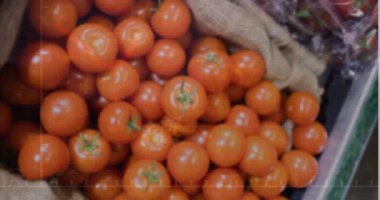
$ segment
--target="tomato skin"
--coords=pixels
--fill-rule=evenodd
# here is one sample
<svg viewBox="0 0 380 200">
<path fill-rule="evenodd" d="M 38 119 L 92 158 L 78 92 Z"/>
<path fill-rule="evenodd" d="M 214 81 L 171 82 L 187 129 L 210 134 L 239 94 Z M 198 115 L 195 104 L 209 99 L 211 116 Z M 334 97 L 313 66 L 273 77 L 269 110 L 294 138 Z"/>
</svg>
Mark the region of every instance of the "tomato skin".
<svg viewBox="0 0 380 200">
<path fill-rule="evenodd" d="M 93 1 L 91 0 L 70 0 L 74 3 L 77 13 L 78 17 L 82 17 L 89 14 L 90 11 L 92 7 Z"/>
<path fill-rule="evenodd" d="M 113 200 L 127 200 L 127 195 L 124 191 L 123 193 L 121 193 L 114 198 Z"/>
<path fill-rule="evenodd" d="M 277 197 L 267 198 L 267 200 L 287 200 L 289 199 L 283 196 L 275 196 Z"/>
<path fill-rule="evenodd" d="M 119 48 L 121 54 L 124 58 L 128 59 L 133 58 L 137 58 L 141 57 L 145 55 L 150 51 L 153 46 L 154 42 L 154 34 L 148 23 L 141 19 L 136 17 L 130 17 L 122 21 L 115 27 L 114 32 L 118 40 Z"/>
<path fill-rule="evenodd" d="M 184 67 L 186 59 L 186 55 L 184 50 L 179 43 L 174 40 L 165 39 L 161 39 L 156 42 L 147 56 L 147 64 L 150 70 L 158 75 L 163 78 L 169 78 L 173 77 L 179 73 Z"/>
<path fill-rule="evenodd" d="M 158 84 L 152 81 L 146 81 L 142 82 L 137 90 L 134 94 L 132 98 L 131 103 L 140 111 L 142 115 L 145 120 L 150 120 L 154 121 L 160 119 L 164 114 L 161 104 L 161 99 L 162 87 Z"/>
<path fill-rule="evenodd" d="M 92 16 L 88 18 L 87 23 L 94 23 L 102 26 L 106 28 L 112 32 L 115 26 L 114 22 L 108 17 L 104 15 L 99 14 L 97 15 L 92 15 Z"/>
<path fill-rule="evenodd" d="M 228 124 L 233 125 L 240 129 L 240 131 L 244 133 L 247 136 L 253 135 L 257 135 L 259 132 L 260 126 L 260 122 L 258 117 L 256 113 L 248 107 L 243 105 L 236 105 L 234 106 L 233 106 L 226 120 L 226 124 Z"/>
<path fill-rule="evenodd" d="M 211 123 L 216 123 L 222 121 L 226 119 L 229 113 L 231 108 L 230 101 L 227 95 L 223 92 L 215 94 L 209 94 L 208 97 L 208 105 L 204 114 L 202 115 L 201 119 L 206 122 Z"/>
<path fill-rule="evenodd" d="M 285 131 L 281 126 L 276 123 L 269 121 L 262 121 L 260 129 L 260 133 L 259 133 L 261 137 L 265 138 L 274 145 L 277 151 L 278 155 L 280 155 L 286 151 L 288 146 L 288 137 Z"/>
<path fill-rule="evenodd" d="M 177 38 L 186 33 L 190 26 L 191 22 L 191 15 L 190 11 L 185 2 L 181 0 L 165 0 L 160 6 L 158 10 L 152 15 L 151 19 L 151 23 L 152 27 L 157 34 L 164 38 L 172 39 Z"/>
<path fill-rule="evenodd" d="M 124 161 L 125 159 L 128 155 L 130 150 L 128 145 L 120 144 L 111 144 L 111 154 L 110 159 L 108 163 L 108 165 L 112 166 L 117 165 Z"/>
<path fill-rule="evenodd" d="M 193 35 L 191 31 L 187 31 L 184 35 L 182 35 L 179 37 L 175 39 L 174 40 L 178 42 L 181 46 L 184 49 L 188 49 L 190 47 L 192 40 L 193 36 L 191 35 Z"/>
<path fill-rule="evenodd" d="M 187 141 L 183 141 L 173 145 L 173 146 L 169 152 L 167 159 L 167 166 L 170 173 L 175 180 L 182 184 L 187 184 L 197 182 L 201 180 L 206 174 L 208 170 L 209 166 L 209 158 L 206 151 L 199 145 L 195 143 Z"/>
<path fill-rule="evenodd" d="M 170 134 L 174 137 L 187 136 L 189 136 L 193 134 L 197 127 L 197 121 L 192 121 L 188 123 L 185 123 L 179 122 L 175 120 L 170 117 L 166 116 L 164 116 L 161 121 L 161 125 L 167 130 L 168 130 Z"/>
<path fill-rule="evenodd" d="M 204 53 L 211 51 L 219 50 L 225 53 L 227 53 L 227 49 L 225 44 L 219 39 L 215 37 L 211 36 L 204 36 L 199 38 L 198 38 L 193 41 L 190 48 L 191 55 L 193 56 L 197 54 Z"/>
<path fill-rule="evenodd" d="M 47 132 L 54 135 L 61 136 L 70 136 L 77 133 L 79 131 L 84 127 L 87 121 L 88 115 L 88 110 L 87 105 L 83 98 L 75 93 L 70 91 L 60 90 L 51 93 L 45 97 L 41 105 L 40 111 L 40 115 L 41 123 Z"/>
<path fill-rule="evenodd" d="M 84 192 L 86 196 L 87 197 L 92 200 L 113 200 L 118 194 L 122 193 L 122 176 L 120 172 L 116 170 L 110 169 L 106 169 L 94 174 L 91 174 L 88 178 L 84 187 Z"/>
<path fill-rule="evenodd" d="M 62 186 L 78 186 L 82 184 L 87 180 L 88 176 L 88 174 L 85 174 L 78 171 L 72 168 L 69 168 L 64 172 L 58 175 L 57 177 L 58 183 Z"/>
<path fill-rule="evenodd" d="M 320 154 L 324 149 L 327 143 L 328 139 L 327 131 L 326 130 L 323 125 L 318 122 L 311 122 L 313 123 L 301 126 L 297 126 L 293 131 L 293 143 L 296 149 L 303 150 L 311 154 L 316 155 Z"/>
<path fill-rule="evenodd" d="M 203 124 L 199 124 L 197 127 L 197 128 L 193 135 L 190 136 L 185 139 L 188 141 L 194 142 L 204 147 L 205 147 L 208 136 L 214 126 L 213 125 Z"/>
<path fill-rule="evenodd" d="M 243 195 L 244 183 L 239 174 L 235 170 L 228 168 L 218 168 L 209 173 L 205 179 L 202 187 L 203 189 L 203 195 L 206 200 L 234 200 L 241 199 Z"/>
<path fill-rule="evenodd" d="M 275 111 L 280 105 L 281 99 L 281 95 L 279 90 L 275 85 L 268 81 L 262 81 L 249 89 L 246 94 L 245 99 L 246 104 L 259 115 L 264 115 L 269 114 Z"/>
<path fill-rule="evenodd" d="M 318 115 L 320 107 L 318 100 L 315 96 L 308 92 L 298 91 L 300 92 L 295 92 L 287 99 L 285 109 L 287 117 L 289 117 L 295 124 L 300 125 L 305 125 L 314 121 Z"/>
<path fill-rule="evenodd" d="M 106 139 L 111 142 L 119 144 L 126 144 L 131 142 L 137 138 L 141 129 L 141 115 L 134 106 L 128 103 L 119 101 L 121 102 L 114 102 L 107 105 L 101 112 L 98 119 L 98 125 L 101 132 Z"/>
<path fill-rule="evenodd" d="M 72 31 L 76 24 L 78 17 L 75 5 L 71 0 L 33 0 L 29 2 L 28 15 L 29 21 L 32 27 L 38 32 L 44 36 L 50 38 L 60 38 L 68 35 Z"/>
<path fill-rule="evenodd" d="M 189 198 L 187 194 L 183 191 L 179 189 L 171 188 L 173 189 L 170 189 L 168 197 L 167 197 L 163 200 L 189 200 Z"/>
<path fill-rule="evenodd" d="M 150 72 L 144 59 L 140 58 L 135 59 L 129 60 L 129 63 L 138 71 L 140 78 L 141 81 L 146 80 L 147 80 L 150 75 Z"/>
<path fill-rule="evenodd" d="M 247 50 L 243 50 L 232 54 L 232 60 L 233 58 L 235 64 L 232 70 L 232 84 L 243 87 L 251 87 L 258 83 L 264 76 L 266 67 L 265 66 L 265 62 L 261 55 L 255 52 Z"/>
<path fill-rule="evenodd" d="M 281 161 L 286 167 L 289 179 L 288 178 L 288 183 L 291 187 L 296 188 L 304 188 L 308 186 L 313 182 L 317 175 L 319 170 L 318 164 L 315 158 L 310 154 L 303 151 L 297 150 L 292 150 L 287 152 L 282 156 Z"/>
<path fill-rule="evenodd" d="M 152 160 L 147 160 L 143 159 L 135 162 L 128 166 L 124 174 L 123 183 L 125 193 L 126 192 L 128 200 L 149 200 L 162 199 L 169 194 L 170 186 L 170 178 L 164 166 L 160 163 L 156 161 Z"/>
<path fill-rule="evenodd" d="M 34 88 L 39 89 L 45 90 L 52 89 L 56 87 L 62 82 L 63 82 L 69 73 L 70 67 L 70 63 L 69 58 L 64 49 L 57 45 L 53 43 L 44 41 L 34 42 L 27 45 L 23 50 L 19 59 L 19 64 L 18 68 L 20 75 L 21 79 L 28 85 Z"/>
<path fill-rule="evenodd" d="M 104 97 L 100 96 L 97 96 L 97 97 L 91 99 L 90 102 L 90 106 L 93 112 L 94 110 L 95 112 L 95 113 L 99 114 L 100 111 L 110 103 L 112 103 Z"/>
<path fill-rule="evenodd" d="M 107 70 L 97 75 L 97 87 L 100 95 L 106 98 L 111 101 L 118 101 L 126 98 L 131 96 L 138 88 L 140 83 L 139 75 L 136 69 L 131 65 L 129 63 L 122 60 L 116 60 L 112 66 Z"/>
<path fill-rule="evenodd" d="M 181 188 L 187 195 L 192 196 L 193 196 L 199 193 L 201 189 L 201 183 L 199 182 L 195 182 L 193 183 L 185 184 L 181 184 Z"/>
<path fill-rule="evenodd" d="M 251 192 L 245 192 L 243 195 L 242 200 L 260 200 L 260 198 L 258 196 Z"/>
<path fill-rule="evenodd" d="M 19 153 L 18 162 L 18 166 L 22 176 L 29 180 L 40 180 L 51 176 L 64 171 L 69 167 L 70 161 L 70 154 L 67 145 L 59 138 L 55 136 L 46 134 L 41 134 L 32 137 L 25 142 L 21 149 Z M 41 159 L 35 159 L 36 157 Z"/>
<path fill-rule="evenodd" d="M 13 120 L 13 115 L 11 110 L 9 106 L 4 103 L 0 101 L 0 136 L 4 135 L 11 127 Z"/>
<path fill-rule="evenodd" d="M 62 88 L 66 90 L 69 90 L 76 93 L 86 99 L 88 99 L 94 96 L 97 92 L 96 83 L 96 79 L 94 74 L 86 73 L 80 71 L 72 68 L 63 84 Z"/>
<path fill-rule="evenodd" d="M 115 35 L 109 30 L 101 25 L 90 23 L 85 23 L 75 28 L 71 33 L 68 38 L 67 43 L 67 51 L 71 60 L 81 71 L 89 73 L 98 73 L 103 71 L 109 68 L 114 62 L 116 58 L 118 52 L 117 45 L 117 39 Z"/>
<path fill-rule="evenodd" d="M 151 17 L 154 12 L 154 10 L 157 6 L 156 7 L 156 2 L 153 0 L 137 0 L 127 12 L 117 17 L 118 20 L 121 21 L 129 17 L 138 17 L 148 22 L 150 22 L 149 21 Z"/>
<path fill-rule="evenodd" d="M 9 130 L 8 134 L 6 134 L 4 140 L 7 146 L 16 151 L 19 151 L 25 143 L 28 140 L 34 136 L 40 134 L 40 126 L 37 124 L 31 121 L 24 120 L 20 120 L 13 123 Z M 4 124 L 5 120 L 0 116 L 0 121 Z M 1 110 L 1 102 L 0 101 L 0 111 Z M 0 112 L 1 116 L 1 111 Z"/>
<path fill-rule="evenodd" d="M 134 0 L 94 0 L 94 3 L 99 10 L 109 15 L 119 15 L 125 12 L 134 4 Z"/>
<path fill-rule="evenodd" d="M 231 84 L 225 89 L 225 92 L 228 96 L 231 102 L 239 102 L 242 98 L 243 100 L 246 90 L 246 88 L 245 88 Z"/>
</svg>

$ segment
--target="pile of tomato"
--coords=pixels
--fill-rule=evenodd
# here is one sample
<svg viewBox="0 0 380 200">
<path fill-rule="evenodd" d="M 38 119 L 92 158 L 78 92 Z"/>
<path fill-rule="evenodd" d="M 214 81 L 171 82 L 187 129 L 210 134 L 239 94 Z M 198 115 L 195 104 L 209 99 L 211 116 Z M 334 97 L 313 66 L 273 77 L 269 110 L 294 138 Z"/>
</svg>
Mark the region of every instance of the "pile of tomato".
<svg viewBox="0 0 380 200">
<path fill-rule="evenodd" d="M 281 195 L 286 187 L 304 188 L 311 184 L 318 174 L 318 164 L 315 156 L 322 152 L 327 142 L 327 134 L 323 125 L 315 121 L 319 112 L 319 103 L 316 97 L 305 91 L 281 91 L 272 83 L 264 78 L 266 66 L 262 56 L 254 51 L 228 47 L 227 43 L 216 37 L 197 34 L 192 28 L 191 11 L 183 0 L 166 0 L 158 3 L 151 0 L 31 0 L 27 9 L 28 27 L 28 43 L 17 53 L 17 59 L 2 70 L 0 76 L 0 133 L 2 142 L 8 150 L 18 152 L 18 167 L 21 174 L 26 180 L 39 180 L 55 177 L 62 186 L 79 187 L 90 200 L 172 200 L 195 199 L 218 200 L 287 199 Z M 26 106 L 34 106 L 38 108 L 37 120 L 22 119 L 13 112 Z M 291 134 L 287 133 L 281 125 L 287 119 L 296 124 Z"/>
</svg>

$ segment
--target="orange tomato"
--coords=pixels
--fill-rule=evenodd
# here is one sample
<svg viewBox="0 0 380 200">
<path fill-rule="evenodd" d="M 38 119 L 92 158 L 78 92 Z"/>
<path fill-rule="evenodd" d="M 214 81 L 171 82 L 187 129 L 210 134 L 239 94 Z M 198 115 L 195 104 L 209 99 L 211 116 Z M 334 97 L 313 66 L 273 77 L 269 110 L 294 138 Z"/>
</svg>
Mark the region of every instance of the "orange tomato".
<svg viewBox="0 0 380 200">
<path fill-rule="evenodd" d="M 108 165 L 115 166 L 113 165 L 117 165 L 124 161 L 125 159 L 128 155 L 130 150 L 129 149 L 129 145 L 121 144 L 111 144 L 111 154 L 110 159 L 108 163 Z"/>
<path fill-rule="evenodd" d="M 185 122 L 179 122 L 175 120 L 168 116 L 164 116 L 161 121 L 161 125 L 167 130 L 168 130 L 173 137 L 189 136 L 193 135 L 197 127 L 197 121 Z"/>
<path fill-rule="evenodd" d="M 306 125 L 298 126 L 293 130 L 293 143 L 296 149 L 303 150 L 314 155 L 317 155 L 321 153 L 325 147 L 327 143 L 328 137 L 327 132 L 323 125 L 318 122 L 313 122 L 311 123 Z"/>
<path fill-rule="evenodd" d="M 197 128 L 193 134 L 186 139 L 186 140 L 197 143 L 202 146 L 205 147 L 208 136 L 210 132 L 213 127 L 213 125 L 203 124 L 199 124 L 197 127 Z"/>
<path fill-rule="evenodd" d="M 183 191 L 179 189 L 175 189 L 174 188 L 170 189 L 168 197 L 163 200 L 189 200 L 189 198 L 187 194 Z"/>
<path fill-rule="evenodd" d="M 287 99 L 285 108 L 287 117 L 289 117 L 295 124 L 300 125 L 305 125 L 314 121 L 318 115 L 320 107 L 318 100 L 315 96 L 308 92 L 305 92 L 301 91 L 299 92 L 295 92 Z"/>
<path fill-rule="evenodd" d="M 206 122 L 211 123 L 215 123 L 220 122 L 226 119 L 229 113 L 231 108 L 230 101 L 227 95 L 223 92 L 215 94 L 209 94 L 208 97 L 208 105 L 204 114 L 202 115 L 201 119 Z"/>
<path fill-rule="evenodd" d="M 32 137 L 39 134 L 40 132 L 40 126 L 32 121 L 21 120 L 13 123 L 9 130 L 9 133 L 5 135 L 4 142 L 5 140 L 6 146 L 7 146 L 16 151 L 19 151 L 24 144 L 28 140 Z M 6 119 L 2 118 L 1 114 L 2 112 L 0 111 L 0 120 L 2 123 L 6 122 Z M 1 111 L 1 104 L 0 102 L 0 109 Z"/>
<path fill-rule="evenodd" d="M 274 122 L 268 121 L 262 121 L 260 129 L 260 133 L 259 133 L 261 137 L 265 138 L 274 145 L 277 151 L 278 155 L 280 155 L 286 151 L 288 146 L 288 138 L 287 134 L 283 128 L 281 126 Z"/>
<path fill-rule="evenodd" d="M 127 12 L 117 17 L 118 20 L 121 21 L 129 17 L 138 17 L 148 22 L 153 14 L 157 6 L 156 7 L 156 2 L 153 0 L 137 0 Z"/>
<path fill-rule="evenodd" d="M 85 174 L 78 171 L 72 168 L 69 168 L 64 172 L 58 175 L 57 174 L 57 178 L 59 185 L 66 187 L 69 186 L 78 186 L 82 184 L 87 180 L 88 176 L 88 174 Z"/>
<path fill-rule="evenodd" d="M 239 102 L 244 97 L 246 90 L 246 88 L 245 88 L 231 84 L 225 89 L 225 92 L 229 98 L 231 102 Z"/>
<path fill-rule="evenodd" d="M 89 14 L 90 10 L 91 10 L 93 1 L 91 0 L 70 0 L 74 3 L 78 16 L 79 17 L 83 17 L 88 14 Z"/>
<path fill-rule="evenodd" d="M 242 200 L 260 200 L 260 198 L 258 196 L 251 192 L 245 192 L 243 195 Z"/>
<path fill-rule="evenodd" d="M 110 30 L 110 31 L 114 31 L 113 30 L 115 26 L 114 22 L 108 17 L 104 15 L 98 14 L 99 15 L 94 15 L 90 16 L 87 20 L 87 23 L 92 23 L 100 25 Z"/>
<path fill-rule="evenodd" d="M 217 50 L 227 53 L 227 49 L 225 44 L 219 39 L 213 36 L 205 36 L 198 38 L 193 41 L 190 48 L 191 55 L 193 56 L 200 53 L 204 53 L 210 51 L 215 51 Z"/>
<path fill-rule="evenodd" d="M 139 58 L 135 59 L 129 60 L 129 63 L 138 71 L 140 78 L 141 81 L 146 80 L 147 80 L 150 74 L 150 72 L 147 65 L 146 66 L 145 60 L 141 58 Z"/>
<path fill-rule="evenodd" d="M 260 115 L 264 115 L 269 114 L 273 112 L 280 106 L 281 96 L 279 89 L 278 89 L 275 85 L 268 81 L 262 81 L 248 90 L 245 97 L 245 101 L 248 107 L 249 107 L 253 110 L 258 114 Z"/>
<path fill-rule="evenodd" d="M 255 52 L 247 50 L 244 50 L 233 53 L 231 56 L 235 63 L 235 65 L 233 65 L 232 74 L 232 84 L 243 87 L 251 87 L 258 83 L 264 76 L 265 72 L 265 62 L 261 55 Z"/>
<path fill-rule="evenodd" d="M 122 193 L 122 177 L 121 173 L 116 170 L 110 169 L 106 169 L 95 174 L 91 174 L 88 178 L 84 186 L 84 192 L 87 197 L 92 200 L 113 200 L 118 194 Z"/>
<path fill-rule="evenodd" d="M 289 199 L 283 196 L 277 196 L 275 197 L 265 199 L 268 200 L 287 200 Z"/>
<path fill-rule="evenodd" d="M 134 0 L 93 0 L 96 7 L 101 11 L 109 15 L 119 15 L 126 12 L 127 10 L 131 8 L 134 3 Z"/>
<path fill-rule="evenodd" d="M 132 97 L 131 102 L 141 113 L 143 118 L 148 121 L 150 120 L 154 121 L 160 119 L 164 114 L 161 104 L 161 97 L 162 87 L 158 84 L 152 81 L 145 81 L 143 82 L 142 82 L 137 90 Z"/>
<path fill-rule="evenodd" d="M 76 69 L 71 69 L 68 76 L 67 77 L 63 84 L 62 88 L 66 90 L 69 90 L 76 93 L 86 99 L 90 99 L 92 97 L 97 93 L 96 82 L 96 78 L 94 74 L 86 73 L 80 71 Z"/>
<path fill-rule="evenodd" d="M 191 31 L 187 31 L 184 35 L 182 35 L 179 37 L 175 39 L 174 40 L 178 42 L 182 47 L 184 49 L 188 49 L 190 47 L 192 40 L 192 33 Z"/>
<path fill-rule="evenodd" d="M 235 126 L 240 129 L 240 131 L 246 135 L 247 136 L 253 135 L 257 135 L 259 132 L 260 126 L 260 122 L 258 117 L 256 113 L 249 108 L 249 107 L 241 105 L 237 105 L 233 106 L 226 120 L 226 124 L 234 125 Z"/>
</svg>

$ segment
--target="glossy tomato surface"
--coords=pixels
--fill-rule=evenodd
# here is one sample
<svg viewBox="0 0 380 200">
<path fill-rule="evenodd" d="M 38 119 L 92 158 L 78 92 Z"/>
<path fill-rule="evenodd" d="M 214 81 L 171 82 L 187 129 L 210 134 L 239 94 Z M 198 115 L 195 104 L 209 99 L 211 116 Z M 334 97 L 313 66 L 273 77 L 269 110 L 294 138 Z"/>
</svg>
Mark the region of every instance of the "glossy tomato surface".
<svg viewBox="0 0 380 200">
<path fill-rule="evenodd" d="M 280 155 L 286 151 L 288 147 L 288 140 L 289 142 L 288 136 L 284 129 L 278 124 L 274 122 L 268 121 L 262 121 L 259 134 L 264 138 L 265 138 L 274 145 L 277 151 L 278 155 Z"/>
<path fill-rule="evenodd" d="M 93 0 L 96 7 L 101 11 L 109 15 L 119 15 L 125 12 L 129 9 L 130 9 L 133 4 L 136 1 L 132 0 Z"/>
<path fill-rule="evenodd" d="M 137 90 L 134 94 L 132 98 L 131 103 L 141 112 L 142 116 L 145 120 L 157 120 L 161 118 L 164 114 L 164 112 L 161 105 L 161 98 L 162 88 L 159 84 L 152 81 L 146 81 L 142 82 Z"/>
<path fill-rule="evenodd" d="M 258 114 L 260 115 L 264 115 L 269 114 L 275 111 L 280 105 L 281 99 L 281 95 L 279 89 L 272 83 L 268 81 L 262 81 L 249 89 L 246 94 L 245 98 L 245 102 L 249 108 L 250 107 L 253 110 Z"/>
<path fill-rule="evenodd" d="M 240 129 L 240 131 L 244 133 L 247 136 L 253 135 L 257 135 L 259 132 L 260 127 L 260 123 L 259 119 L 257 115 L 253 110 L 246 106 L 242 105 L 235 105 L 231 110 L 226 120 L 227 125 L 228 124 L 233 125 Z"/>
<path fill-rule="evenodd" d="M 300 125 L 305 125 L 314 121 L 318 115 L 319 113 L 320 106 L 318 100 L 315 96 L 308 92 L 304 92 L 300 91 L 302 92 L 296 92 L 294 93 L 287 99 L 285 109 L 287 117 L 289 117 L 295 124 Z"/>
<path fill-rule="evenodd" d="M 314 155 L 321 153 L 324 149 L 328 141 L 328 137 L 327 132 L 324 126 L 318 122 L 312 122 L 312 123 L 305 125 L 301 126 L 297 126 L 293 131 L 293 143 L 296 149 L 303 150 Z"/>
<path fill-rule="evenodd" d="M 92 200 L 113 200 L 118 194 L 122 193 L 122 174 L 116 170 L 112 169 L 106 169 L 94 174 L 90 175 L 87 180 L 84 187 L 84 192 L 87 197 Z"/>
<path fill-rule="evenodd" d="M 96 77 L 94 74 L 81 72 L 81 71 L 72 68 L 63 84 L 63 89 L 72 91 L 76 93 L 86 99 L 90 99 L 91 97 L 95 96 L 97 92 L 96 83 Z"/>
<path fill-rule="evenodd" d="M 233 53 L 231 56 L 234 61 L 235 65 L 233 65 L 232 74 L 232 83 L 238 86 L 245 87 L 251 87 L 258 83 L 264 76 L 266 67 L 265 66 L 265 62 L 263 58 L 258 53 L 251 51 L 247 50 L 243 50 Z"/>
<path fill-rule="evenodd" d="M 20 121 L 15 121 L 10 128 L 8 133 L 6 134 L 4 139 L 6 146 L 7 146 L 14 150 L 19 151 L 26 141 L 36 135 L 40 134 L 40 126 L 36 123 L 32 121 L 24 120 L 18 120 Z M 5 119 L 1 117 L 1 110 L 0 112 L 0 120 L 3 124 L 7 121 Z M 1 102 L 0 104 L 0 111 L 1 109 Z"/>
<path fill-rule="evenodd" d="M 205 112 L 202 116 L 201 119 L 206 122 L 211 123 L 215 123 L 220 122 L 226 119 L 230 111 L 231 107 L 231 103 L 226 93 L 222 92 L 221 93 L 213 94 L 209 94 L 208 97 L 208 105 Z"/>
</svg>

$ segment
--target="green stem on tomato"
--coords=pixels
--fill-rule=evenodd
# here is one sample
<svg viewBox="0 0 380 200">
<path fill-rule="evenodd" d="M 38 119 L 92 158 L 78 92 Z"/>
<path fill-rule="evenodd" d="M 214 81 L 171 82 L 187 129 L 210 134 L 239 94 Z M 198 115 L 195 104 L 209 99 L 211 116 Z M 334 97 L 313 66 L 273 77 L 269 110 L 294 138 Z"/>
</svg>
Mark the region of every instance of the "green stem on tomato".
<svg viewBox="0 0 380 200">
<path fill-rule="evenodd" d="M 136 123 L 140 120 L 141 117 L 139 115 L 135 117 L 132 117 L 132 113 L 130 110 L 129 115 L 129 119 L 126 125 L 127 131 L 128 135 L 129 134 L 133 131 L 137 131 L 137 132 L 141 131 L 141 127 Z"/>
</svg>

